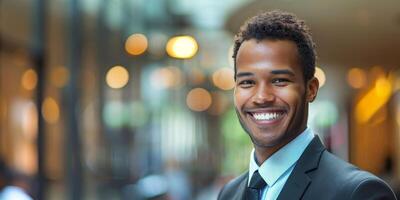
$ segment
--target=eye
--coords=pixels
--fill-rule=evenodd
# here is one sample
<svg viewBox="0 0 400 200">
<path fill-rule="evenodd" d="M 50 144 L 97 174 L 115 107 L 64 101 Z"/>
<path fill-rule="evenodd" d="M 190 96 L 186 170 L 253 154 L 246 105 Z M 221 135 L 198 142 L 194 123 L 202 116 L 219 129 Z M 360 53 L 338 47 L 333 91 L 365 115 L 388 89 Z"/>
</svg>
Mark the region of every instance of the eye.
<svg viewBox="0 0 400 200">
<path fill-rule="evenodd" d="M 252 80 L 242 80 L 238 82 L 238 85 L 243 88 L 248 88 L 254 85 L 256 83 Z"/>
<path fill-rule="evenodd" d="M 273 84 L 277 86 L 284 86 L 289 85 L 287 84 L 291 82 L 289 79 L 285 78 L 276 78 L 272 80 L 272 84 Z"/>
</svg>

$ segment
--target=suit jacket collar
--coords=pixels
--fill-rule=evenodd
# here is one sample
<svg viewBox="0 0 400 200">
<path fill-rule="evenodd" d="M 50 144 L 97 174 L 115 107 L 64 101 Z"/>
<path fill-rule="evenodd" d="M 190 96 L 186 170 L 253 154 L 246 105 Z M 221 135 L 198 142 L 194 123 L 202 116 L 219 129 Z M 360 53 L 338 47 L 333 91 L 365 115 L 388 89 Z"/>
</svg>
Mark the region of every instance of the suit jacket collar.
<svg viewBox="0 0 400 200">
<path fill-rule="evenodd" d="M 314 170 L 318 168 L 320 157 L 325 149 L 317 135 L 314 138 L 305 150 L 302 155 L 298 160 L 296 165 L 277 199 L 278 200 L 288 200 L 301 199 L 304 193 L 307 189 L 312 180 L 307 174 L 309 172 Z M 247 172 L 238 177 L 239 186 L 235 188 L 234 196 L 228 200 L 245 200 L 245 190 L 247 186 L 248 180 L 248 172 Z"/>
<path fill-rule="evenodd" d="M 283 175 L 286 174 L 284 179 L 285 181 L 291 173 L 287 174 L 286 173 L 288 170 L 293 168 L 309 144 L 310 144 L 314 137 L 313 131 L 309 127 L 299 135 L 277 151 L 273 154 L 266 160 L 260 165 L 257 164 L 255 156 L 255 151 L 254 147 L 250 157 L 249 172 L 249 180 L 257 169 L 258 171 L 269 187 L 273 187 L 276 182 L 281 179 Z"/>
<path fill-rule="evenodd" d="M 301 199 L 304 193 L 307 189 L 312 180 L 307 173 L 314 170 L 318 168 L 319 163 L 322 153 L 325 149 L 318 136 L 315 136 L 313 140 L 305 150 L 301 157 L 299 159 L 296 165 L 279 195 L 277 199 L 280 200 L 286 200 Z"/>
</svg>

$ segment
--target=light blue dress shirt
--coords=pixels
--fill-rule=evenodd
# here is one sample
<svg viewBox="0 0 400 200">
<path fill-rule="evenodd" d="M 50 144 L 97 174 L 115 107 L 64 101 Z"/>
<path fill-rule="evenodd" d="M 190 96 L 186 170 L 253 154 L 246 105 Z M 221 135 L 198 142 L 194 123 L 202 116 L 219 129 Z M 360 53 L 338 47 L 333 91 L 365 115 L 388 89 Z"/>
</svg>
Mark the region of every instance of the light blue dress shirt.
<svg viewBox="0 0 400 200">
<path fill-rule="evenodd" d="M 250 158 L 249 171 L 249 183 L 254 172 L 258 170 L 261 176 L 268 185 L 262 190 L 262 196 L 261 200 L 276 200 L 287 180 L 294 168 L 298 160 L 308 145 L 314 137 L 314 135 L 311 129 L 307 128 L 306 130 L 286 145 L 280 149 L 271 156 L 260 166 L 256 163 L 255 158 L 254 149 L 252 150 Z"/>
</svg>

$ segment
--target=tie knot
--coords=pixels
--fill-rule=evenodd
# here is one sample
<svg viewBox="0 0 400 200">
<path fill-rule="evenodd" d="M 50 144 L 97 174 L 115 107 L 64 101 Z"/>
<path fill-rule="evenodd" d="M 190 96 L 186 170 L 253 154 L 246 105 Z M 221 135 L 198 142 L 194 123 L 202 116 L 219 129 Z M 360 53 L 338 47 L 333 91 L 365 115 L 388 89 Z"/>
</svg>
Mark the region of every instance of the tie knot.
<svg viewBox="0 0 400 200">
<path fill-rule="evenodd" d="M 257 169 L 253 174 L 251 179 L 249 187 L 255 189 L 260 189 L 265 187 L 266 185 L 266 183 L 260 175 Z"/>
</svg>

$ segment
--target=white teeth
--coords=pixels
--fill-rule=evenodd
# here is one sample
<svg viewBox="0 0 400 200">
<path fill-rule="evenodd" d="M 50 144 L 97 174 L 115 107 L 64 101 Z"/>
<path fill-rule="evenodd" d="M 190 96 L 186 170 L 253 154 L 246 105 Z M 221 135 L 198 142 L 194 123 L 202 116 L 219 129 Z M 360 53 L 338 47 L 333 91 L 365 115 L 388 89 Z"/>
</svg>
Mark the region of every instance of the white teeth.
<svg viewBox="0 0 400 200">
<path fill-rule="evenodd" d="M 280 113 L 253 113 L 253 117 L 257 120 L 274 120 L 278 118 L 283 114 Z"/>
</svg>

